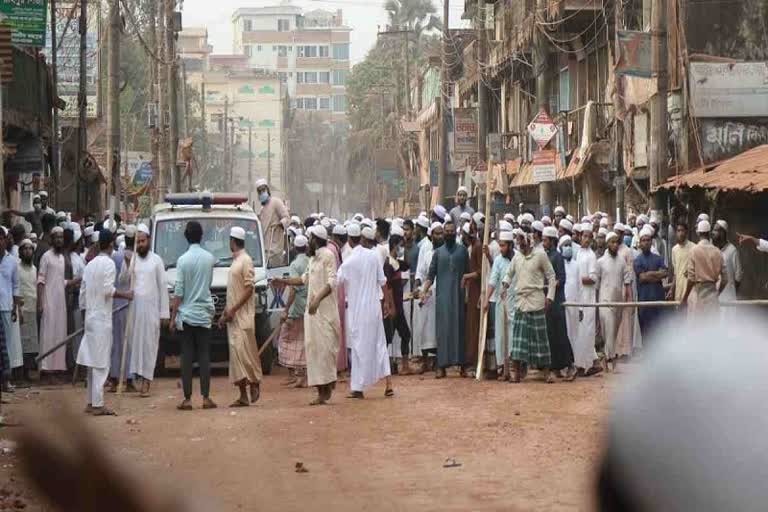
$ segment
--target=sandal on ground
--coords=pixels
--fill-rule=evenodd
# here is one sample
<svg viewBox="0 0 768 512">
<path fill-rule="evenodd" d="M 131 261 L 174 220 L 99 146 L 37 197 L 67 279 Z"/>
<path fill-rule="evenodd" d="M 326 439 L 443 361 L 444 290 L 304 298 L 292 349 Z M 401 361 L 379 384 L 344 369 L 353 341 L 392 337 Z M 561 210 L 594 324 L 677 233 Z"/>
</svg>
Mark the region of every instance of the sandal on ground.
<svg viewBox="0 0 768 512">
<path fill-rule="evenodd" d="M 360 391 L 352 391 L 348 396 L 347 394 L 347 398 L 352 399 L 364 399 L 364 393 Z"/>
<path fill-rule="evenodd" d="M 260 396 L 260 383 L 250 384 L 250 400 L 251 404 L 255 403 L 259 400 Z"/>
<path fill-rule="evenodd" d="M 189 411 L 193 410 L 193 407 L 189 400 L 185 400 L 177 406 L 177 409 L 183 411 Z"/>
<path fill-rule="evenodd" d="M 385 391 L 385 397 L 394 397 L 394 390 L 390 388 Z"/>
<path fill-rule="evenodd" d="M 232 408 L 247 407 L 250 405 L 246 400 L 245 402 L 239 399 L 236 399 L 229 407 Z"/>
<path fill-rule="evenodd" d="M 596 375 L 603 372 L 603 368 L 598 366 L 594 366 L 592 367 L 586 371 L 585 376 L 588 377 Z"/>
<path fill-rule="evenodd" d="M 203 402 L 203 409 L 215 409 L 218 407 L 217 404 L 207 397 Z"/>
<path fill-rule="evenodd" d="M 94 416 L 117 416 L 117 414 L 113 411 L 112 410 L 105 407 L 93 407 L 92 410 L 91 415 Z"/>
</svg>

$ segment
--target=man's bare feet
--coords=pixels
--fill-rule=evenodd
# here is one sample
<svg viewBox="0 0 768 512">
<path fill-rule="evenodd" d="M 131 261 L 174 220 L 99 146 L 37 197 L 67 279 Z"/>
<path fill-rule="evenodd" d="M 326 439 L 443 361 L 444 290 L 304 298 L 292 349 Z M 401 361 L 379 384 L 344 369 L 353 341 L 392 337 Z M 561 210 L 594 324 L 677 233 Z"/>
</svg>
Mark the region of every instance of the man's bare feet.
<svg viewBox="0 0 768 512">
<path fill-rule="evenodd" d="M 92 410 L 91 415 L 96 416 L 116 416 L 116 413 L 110 409 L 106 408 L 108 407 L 92 407 Z"/>
<path fill-rule="evenodd" d="M 216 409 L 218 405 L 209 398 L 204 398 L 203 401 L 203 409 Z"/>
<path fill-rule="evenodd" d="M 117 389 L 117 383 L 113 381 L 109 381 L 106 386 L 104 390 L 108 393 L 116 393 Z"/>
<path fill-rule="evenodd" d="M 250 386 L 250 401 L 251 403 L 255 403 L 259 400 L 260 396 L 260 383 L 251 383 Z"/>
<path fill-rule="evenodd" d="M 150 395 L 149 391 L 150 389 L 150 384 L 151 384 L 149 380 L 144 379 L 142 382 L 140 394 L 139 396 L 142 398 L 148 398 Z"/>
<path fill-rule="evenodd" d="M 348 396 L 347 394 L 347 398 L 352 399 L 364 399 L 364 393 L 360 391 L 352 391 Z"/>
</svg>

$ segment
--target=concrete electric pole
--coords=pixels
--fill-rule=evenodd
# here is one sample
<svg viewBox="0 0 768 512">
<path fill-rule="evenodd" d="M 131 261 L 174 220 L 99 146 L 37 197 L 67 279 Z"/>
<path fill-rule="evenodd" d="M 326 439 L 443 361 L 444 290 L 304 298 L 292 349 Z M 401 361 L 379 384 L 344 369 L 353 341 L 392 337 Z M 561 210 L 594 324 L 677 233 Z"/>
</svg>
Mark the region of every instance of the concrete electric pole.
<svg viewBox="0 0 768 512">
<path fill-rule="evenodd" d="M 119 7 L 119 0 L 109 0 L 108 78 L 108 85 L 107 90 L 108 100 L 107 167 L 108 171 L 107 182 L 108 196 L 113 187 L 115 196 L 114 203 L 110 208 L 114 214 L 120 213 L 122 209 L 120 165 L 120 152 L 121 146 L 120 135 L 120 104 L 119 100 L 120 90 L 119 80 L 120 76 L 120 41 L 121 21 Z"/>
<path fill-rule="evenodd" d="M 178 76 L 178 65 L 176 57 L 175 40 L 177 28 L 174 21 L 175 17 L 175 0 L 165 0 L 166 30 L 166 55 L 168 79 L 169 129 L 168 143 L 169 145 L 168 150 L 170 159 L 169 164 L 171 168 L 172 184 L 172 190 L 175 192 L 181 192 L 181 169 L 177 166 L 178 136 L 178 102 L 177 98 Z"/>
<path fill-rule="evenodd" d="M 667 53 L 667 0 L 652 0 L 651 11 L 651 33 L 652 49 L 651 54 L 653 75 L 655 76 L 657 85 L 657 93 L 651 100 L 650 158 L 650 188 L 652 192 L 666 180 L 668 172 L 667 165 L 668 122 L 667 92 L 668 90 Z M 658 210 L 663 209 L 663 199 L 660 194 L 655 194 L 654 208 Z"/>
<path fill-rule="evenodd" d="M 449 164 L 449 143 L 448 138 L 449 134 L 450 112 L 450 89 L 448 69 L 448 47 L 450 34 L 449 31 L 449 0 L 443 0 L 443 31 L 442 52 L 441 75 L 441 110 L 440 154 L 438 174 L 437 193 L 437 204 L 441 203 L 446 191 L 446 182 Z"/>
</svg>

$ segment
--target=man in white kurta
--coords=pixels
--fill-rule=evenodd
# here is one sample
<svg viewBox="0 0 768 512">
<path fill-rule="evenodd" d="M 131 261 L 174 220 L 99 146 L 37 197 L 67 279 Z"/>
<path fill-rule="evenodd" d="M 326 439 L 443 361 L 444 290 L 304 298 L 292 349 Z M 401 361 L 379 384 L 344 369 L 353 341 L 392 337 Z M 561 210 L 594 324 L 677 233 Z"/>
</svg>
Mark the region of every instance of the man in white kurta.
<svg viewBox="0 0 768 512">
<path fill-rule="evenodd" d="M 599 284 L 598 294 L 600 303 L 622 302 L 631 297 L 631 286 L 633 273 L 626 260 L 618 251 L 619 243 L 618 235 L 614 232 L 609 232 L 606 238 L 607 249 L 605 253 L 597 262 L 597 276 Z M 619 343 L 619 329 L 622 316 L 622 308 L 614 307 L 600 307 L 599 316 L 602 334 L 605 341 L 605 357 L 615 370 L 617 356 L 631 355 L 631 340 L 627 339 L 625 343 Z"/>
<path fill-rule="evenodd" d="M 337 279 L 338 283 L 345 286 L 348 307 L 346 318 L 347 339 L 351 353 L 351 361 L 350 398 L 364 398 L 363 392 L 365 388 L 373 385 L 383 378 L 387 379 L 386 396 L 392 396 L 393 392 L 391 386 L 389 357 L 387 349 L 380 299 L 382 295 L 382 287 L 387 283 L 376 249 L 367 249 L 360 245 L 354 249 L 349 259 L 344 262 L 339 269 Z M 365 228 L 362 235 L 372 241 L 373 235 L 371 228 Z"/>
<path fill-rule="evenodd" d="M 163 261 L 158 255 L 150 251 L 150 235 L 148 227 L 142 224 L 138 226 L 134 257 L 136 261 L 122 267 L 127 272 L 132 272 L 134 298 L 128 313 L 126 335 L 130 335 L 131 356 L 128 374 L 139 376 L 142 380 L 140 393 L 142 397 L 148 396 L 151 382 L 153 380 L 158 351 L 161 320 L 170 318 L 169 309 L 169 294 L 167 288 Z"/>
<path fill-rule="evenodd" d="M 436 326 L 436 300 L 433 294 L 417 303 L 414 315 L 413 342 L 413 352 L 423 354 L 422 374 L 427 368 L 427 362 L 428 354 L 435 354 L 437 349 Z M 442 224 L 434 222 L 429 231 L 429 235 L 432 239 L 426 237 L 421 240 L 415 275 L 418 295 L 420 296 L 428 276 L 433 254 L 435 250 L 435 240 L 438 244 L 442 244 L 443 228 Z"/>
<path fill-rule="evenodd" d="M 576 338 L 572 340 L 575 366 L 579 369 L 579 375 L 592 375 L 600 370 L 593 365 L 597 357 L 595 348 L 596 326 L 597 313 L 595 308 L 589 307 L 579 309 L 579 321 Z M 597 303 L 597 270 L 596 266 L 597 260 L 595 253 L 591 248 L 592 232 L 585 224 L 582 228 L 581 247 L 577 255 L 578 278 L 579 288 L 579 302 L 585 304 Z"/>
<path fill-rule="evenodd" d="M 131 292 L 118 292 L 115 288 L 116 267 L 111 257 L 112 251 L 112 233 L 105 230 L 100 233 L 100 253 L 86 267 L 81 285 L 79 301 L 80 308 L 85 310 L 85 330 L 77 357 L 77 364 L 87 367 L 88 404 L 85 412 L 97 416 L 114 415 L 114 412 L 104 406 L 104 386 L 109 375 L 112 341 L 113 298 L 118 297 L 130 300 Z"/>
<path fill-rule="evenodd" d="M 38 269 L 38 312 L 41 316 L 39 341 L 41 354 L 47 352 L 67 336 L 67 319 L 65 291 L 67 283 L 65 279 L 65 258 L 63 254 L 63 228 L 56 227 L 51 230 L 51 248 L 41 257 Z M 42 372 L 61 372 L 66 371 L 66 347 L 62 347 L 42 360 L 40 368 Z"/>
<path fill-rule="evenodd" d="M 740 256 L 736 247 L 728 239 L 728 225 L 726 221 L 722 220 L 717 220 L 713 229 L 713 244 L 717 246 L 721 251 L 723 257 L 724 267 L 724 272 L 727 276 L 727 283 L 723 290 L 719 296 L 719 302 L 730 302 L 738 300 L 737 294 L 738 288 L 743 279 L 744 272 Z M 725 307 L 720 310 L 722 319 L 726 319 L 733 316 L 737 308 Z"/>
</svg>

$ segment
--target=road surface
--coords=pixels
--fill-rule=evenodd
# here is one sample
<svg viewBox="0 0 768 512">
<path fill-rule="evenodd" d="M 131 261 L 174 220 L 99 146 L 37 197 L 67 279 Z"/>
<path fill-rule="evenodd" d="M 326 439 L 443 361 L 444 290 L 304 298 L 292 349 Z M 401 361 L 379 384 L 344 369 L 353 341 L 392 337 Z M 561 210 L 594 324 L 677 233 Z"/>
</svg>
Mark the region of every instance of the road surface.
<svg viewBox="0 0 768 512">
<path fill-rule="evenodd" d="M 225 377 L 214 378 L 212 396 L 221 407 L 211 411 L 178 412 L 175 408 L 180 399 L 179 383 L 174 377 L 156 381 L 151 398 L 108 395 L 107 404 L 117 410 L 119 417 L 83 417 L 114 457 L 151 486 L 166 481 L 174 488 L 181 487 L 216 504 L 210 510 L 286 511 L 331 510 L 335 512 L 367 510 L 473 511 L 586 510 L 593 508 L 594 462 L 598 459 L 610 393 L 623 375 L 609 375 L 550 385 L 530 380 L 518 385 L 453 378 L 436 380 L 429 374 L 395 378 L 396 398 L 384 399 L 382 385 L 370 390 L 365 401 L 346 400 L 347 384 L 341 384 L 329 407 L 308 407 L 311 391 L 282 388 L 283 374 L 265 378 L 261 402 L 252 408 L 232 410 L 225 407 L 236 395 Z M 23 418 L 30 413 L 67 407 L 80 411 L 84 405 L 84 389 L 67 387 L 19 390 L 4 410 L 13 418 Z M 27 510 L 46 510 L 20 474 L 14 453 L 0 455 L 0 487 L 20 493 Z M 9 439 L 14 428 L 0 429 L 0 440 Z M 309 472 L 295 473 L 295 463 L 302 462 Z"/>
</svg>

